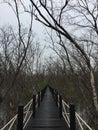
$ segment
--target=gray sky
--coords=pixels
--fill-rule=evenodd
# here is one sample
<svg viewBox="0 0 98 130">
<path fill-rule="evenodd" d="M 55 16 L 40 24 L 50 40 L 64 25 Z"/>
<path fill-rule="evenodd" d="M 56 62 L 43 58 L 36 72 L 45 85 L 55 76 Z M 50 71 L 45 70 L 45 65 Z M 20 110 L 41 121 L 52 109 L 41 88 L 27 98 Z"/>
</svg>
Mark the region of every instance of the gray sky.
<svg viewBox="0 0 98 130">
<path fill-rule="evenodd" d="M 14 14 L 10 8 L 9 9 L 8 5 L 4 4 L 0 4 L 0 26 L 2 26 L 6 24 L 7 26 L 8 24 L 15 25 L 16 23 L 16 19 Z"/>
<path fill-rule="evenodd" d="M 17 27 L 17 20 L 15 15 L 10 7 L 6 4 L 0 4 L 0 27 L 7 25 L 11 25 L 15 27 Z M 34 20 L 33 25 L 33 29 L 36 34 L 36 35 L 39 39 L 40 40 L 42 41 L 44 38 L 44 30 L 43 32 L 44 29 L 42 25 L 43 24 L 41 24 L 38 22 Z M 29 19 L 28 15 L 23 15 L 22 13 L 21 17 L 21 21 L 23 25 L 28 26 L 29 20 Z"/>
<path fill-rule="evenodd" d="M 0 4 L 0 27 L 2 27 L 6 25 L 11 25 L 16 28 L 17 28 L 17 20 L 15 15 L 11 8 L 6 4 Z M 36 40 L 37 38 L 40 42 L 42 47 L 45 46 L 46 46 L 46 51 L 45 49 L 44 57 L 45 57 L 49 56 L 52 52 L 51 49 L 47 49 L 49 45 L 50 44 L 45 42 L 45 36 L 46 38 L 45 34 L 45 30 L 42 24 L 37 21 L 33 20 L 33 30 L 36 35 Z M 21 20 L 22 24 L 26 27 L 28 26 L 30 19 L 29 21 L 29 16 L 25 14 L 22 14 L 21 16 Z"/>
</svg>

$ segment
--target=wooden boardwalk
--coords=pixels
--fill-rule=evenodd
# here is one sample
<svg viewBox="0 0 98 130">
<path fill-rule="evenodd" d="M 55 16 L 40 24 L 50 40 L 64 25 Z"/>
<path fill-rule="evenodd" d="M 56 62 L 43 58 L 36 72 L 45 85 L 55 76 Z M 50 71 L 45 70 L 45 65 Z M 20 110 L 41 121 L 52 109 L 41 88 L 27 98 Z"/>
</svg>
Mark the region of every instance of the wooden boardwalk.
<svg viewBox="0 0 98 130">
<path fill-rule="evenodd" d="M 38 108 L 37 107 L 35 118 L 33 118 L 33 115 L 31 118 L 26 128 L 24 129 L 27 130 L 69 130 L 69 129 L 64 119 L 59 117 L 59 111 L 58 107 L 57 107 L 53 97 L 51 93 L 49 88 L 47 88 L 44 96 L 43 100 Z"/>
</svg>

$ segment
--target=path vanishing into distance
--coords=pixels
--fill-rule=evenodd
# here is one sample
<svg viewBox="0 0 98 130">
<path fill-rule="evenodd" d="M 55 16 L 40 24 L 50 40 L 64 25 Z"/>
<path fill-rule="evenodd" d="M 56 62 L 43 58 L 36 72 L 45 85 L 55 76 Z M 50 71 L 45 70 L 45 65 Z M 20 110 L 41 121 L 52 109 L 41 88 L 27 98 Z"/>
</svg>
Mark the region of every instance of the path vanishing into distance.
<svg viewBox="0 0 98 130">
<path fill-rule="evenodd" d="M 40 105 L 37 109 L 36 111 L 35 118 L 32 116 L 26 128 L 24 129 L 27 130 L 69 130 L 69 129 L 63 117 L 60 117 L 59 110 L 59 108 L 58 108 L 51 92 L 49 88 L 47 86 L 47 88 L 42 101 Z"/>
</svg>

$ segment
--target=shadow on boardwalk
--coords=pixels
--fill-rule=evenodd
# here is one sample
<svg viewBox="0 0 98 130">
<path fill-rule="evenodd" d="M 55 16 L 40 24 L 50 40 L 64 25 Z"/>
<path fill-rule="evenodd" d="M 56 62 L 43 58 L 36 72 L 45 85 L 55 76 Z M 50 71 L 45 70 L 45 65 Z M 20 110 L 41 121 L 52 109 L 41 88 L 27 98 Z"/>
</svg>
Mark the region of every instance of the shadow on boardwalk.
<svg viewBox="0 0 98 130">
<path fill-rule="evenodd" d="M 69 129 L 64 119 L 59 117 L 59 111 L 58 107 L 57 107 L 55 102 L 49 89 L 50 88 L 47 88 L 42 102 L 41 103 L 39 108 L 37 108 L 35 118 L 33 118 L 33 115 L 31 118 L 26 128 L 24 129 L 27 130 L 69 130 Z"/>
</svg>

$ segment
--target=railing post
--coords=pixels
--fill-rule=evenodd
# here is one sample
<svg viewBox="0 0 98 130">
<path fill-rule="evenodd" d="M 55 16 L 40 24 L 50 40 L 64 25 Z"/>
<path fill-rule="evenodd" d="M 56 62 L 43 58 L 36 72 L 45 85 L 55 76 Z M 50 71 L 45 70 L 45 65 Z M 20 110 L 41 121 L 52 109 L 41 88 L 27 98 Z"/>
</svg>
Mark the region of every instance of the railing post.
<svg viewBox="0 0 98 130">
<path fill-rule="evenodd" d="M 62 116 L 62 98 L 59 94 L 59 109 L 60 119 Z"/>
<path fill-rule="evenodd" d="M 56 104 L 58 107 L 58 94 L 57 90 L 55 96 L 56 100 Z"/>
<path fill-rule="evenodd" d="M 21 106 L 18 106 L 18 119 L 17 130 L 23 130 L 23 105 L 19 105 Z"/>
<path fill-rule="evenodd" d="M 38 108 L 40 105 L 40 92 L 38 92 Z"/>
<path fill-rule="evenodd" d="M 43 89 L 41 92 L 41 102 L 43 98 Z"/>
<path fill-rule="evenodd" d="M 35 119 L 35 114 L 36 102 L 36 95 L 33 95 L 33 116 Z"/>
<path fill-rule="evenodd" d="M 74 104 L 70 104 L 70 130 L 76 130 L 76 126 L 75 117 L 75 105 Z"/>
</svg>

